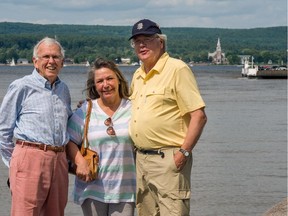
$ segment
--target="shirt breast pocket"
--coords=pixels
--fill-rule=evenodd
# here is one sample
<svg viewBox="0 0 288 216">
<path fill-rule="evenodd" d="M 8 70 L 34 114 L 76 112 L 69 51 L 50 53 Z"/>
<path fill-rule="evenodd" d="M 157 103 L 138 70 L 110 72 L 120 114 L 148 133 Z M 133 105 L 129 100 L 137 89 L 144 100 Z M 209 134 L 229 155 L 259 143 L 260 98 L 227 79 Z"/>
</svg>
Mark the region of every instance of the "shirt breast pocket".
<svg viewBox="0 0 288 216">
<path fill-rule="evenodd" d="M 161 89 L 152 89 L 146 92 L 145 103 L 146 106 L 151 106 L 151 108 L 157 109 L 162 108 L 165 97 L 165 89 L 163 88 Z"/>
</svg>

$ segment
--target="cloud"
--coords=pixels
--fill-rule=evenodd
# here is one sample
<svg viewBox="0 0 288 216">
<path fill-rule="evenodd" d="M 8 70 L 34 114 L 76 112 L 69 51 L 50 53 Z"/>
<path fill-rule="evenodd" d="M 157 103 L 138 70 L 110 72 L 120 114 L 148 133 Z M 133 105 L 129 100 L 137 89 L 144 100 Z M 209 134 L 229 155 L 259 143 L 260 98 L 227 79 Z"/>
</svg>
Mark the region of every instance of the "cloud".
<svg viewBox="0 0 288 216">
<path fill-rule="evenodd" d="M 188 0 L 151 0 L 145 1 L 141 0 L 123 0 L 119 1 L 111 0 L 52 0 L 48 1 L 40 0 L 5 0 L 0 1 L 0 21 L 12 21 L 48 24 L 76 24 L 99 25 L 132 25 L 137 21 L 143 18 L 148 18 L 153 20 L 163 27 L 209 27 L 232 28 L 243 28 L 260 27 L 279 26 L 287 25 L 287 4 L 286 0 Z"/>
</svg>

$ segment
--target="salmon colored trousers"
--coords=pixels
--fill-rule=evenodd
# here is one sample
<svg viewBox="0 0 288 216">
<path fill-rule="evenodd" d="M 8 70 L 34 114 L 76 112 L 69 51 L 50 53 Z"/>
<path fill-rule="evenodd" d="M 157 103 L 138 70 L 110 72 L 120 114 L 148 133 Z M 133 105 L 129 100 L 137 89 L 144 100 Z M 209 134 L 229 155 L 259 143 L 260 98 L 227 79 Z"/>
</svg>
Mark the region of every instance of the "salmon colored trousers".
<svg viewBox="0 0 288 216">
<path fill-rule="evenodd" d="M 64 210 L 67 203 L 68 191 L 68 166 L 65 152 L 60 152 L 56 153 L 52 151 L 45 151 L 26 146 L 16 145 L 14 149 L 10 163 L 9 177 L 10 179 L 10 188 L 12 197 L 11 212 L 11 216 L 64 216 Z"/>
</svg>

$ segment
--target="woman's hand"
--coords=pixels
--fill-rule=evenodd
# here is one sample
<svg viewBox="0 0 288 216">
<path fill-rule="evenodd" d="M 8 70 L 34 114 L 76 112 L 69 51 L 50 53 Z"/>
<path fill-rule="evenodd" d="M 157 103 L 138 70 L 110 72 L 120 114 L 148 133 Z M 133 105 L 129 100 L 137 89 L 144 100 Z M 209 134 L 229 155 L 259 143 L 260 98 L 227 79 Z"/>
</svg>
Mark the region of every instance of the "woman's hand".
<svg viewBox="0 0 288 216">
<path fill-rule="evenodd" d="M 77 108 L 80 108 L 85 101 L 86 100 L 80 100 L 79 102 L 78 100 Z"/>
<path fill-rule="evenodd" d="M 83 158 L 78 157 L 78 161 L 80 162 L 76 163 L 77 166 L 76 171 L 76 176 L 82 180 L 88 182 L 92 180 L 91 176 L 91 172 L 88 165 L 87 161 L 82 157 Z"/>
<path fill-rule="evenodd" d="M 87 162 L 81 154 L 77 145 L 71 141 L 69 141 L 66 147 L 66 151 L 67 157 L 70 161 L 76 165 L 76 176 L 82 180 L 87 182 L 92 180 L 90 170 Z"/>
</svg>

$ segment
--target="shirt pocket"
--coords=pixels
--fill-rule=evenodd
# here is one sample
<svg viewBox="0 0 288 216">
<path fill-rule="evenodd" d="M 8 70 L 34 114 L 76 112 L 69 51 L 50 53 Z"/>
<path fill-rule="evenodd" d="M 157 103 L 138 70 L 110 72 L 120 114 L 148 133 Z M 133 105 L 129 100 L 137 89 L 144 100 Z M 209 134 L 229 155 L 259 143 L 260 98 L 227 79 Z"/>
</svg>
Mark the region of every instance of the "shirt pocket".
<svg viewBox="0 0 288 216">
<path fill-rule="evenodd" d="M 145 99 L 145 105 L 147 106 L 151 106 L 151 108 L 157 109 L 162 108 L 165 96 L 165 88 L 162 88 L 158 89 L 151 89 L 146 92 Z"/>
</svg>

